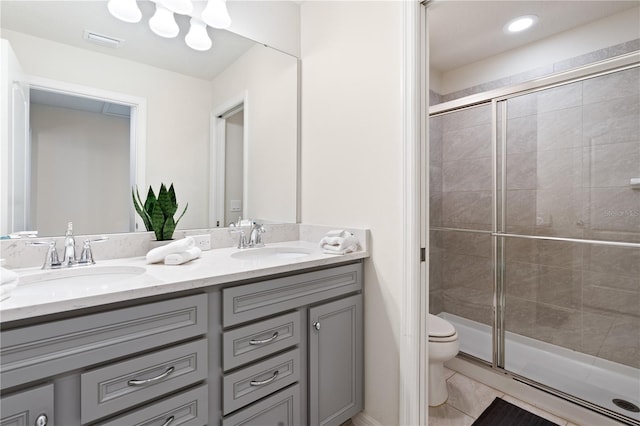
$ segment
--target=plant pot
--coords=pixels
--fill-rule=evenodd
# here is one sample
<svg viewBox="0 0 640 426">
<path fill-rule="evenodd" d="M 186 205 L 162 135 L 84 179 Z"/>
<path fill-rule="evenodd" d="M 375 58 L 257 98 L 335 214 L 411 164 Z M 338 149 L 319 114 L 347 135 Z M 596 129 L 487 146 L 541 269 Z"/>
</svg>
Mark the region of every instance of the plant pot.
<svg viewBox="0 0 640 426">
<path fill-rule="evenodd" d="M 173 239 L 169 240 L 150 240 L 149 243 L 149 247 L 150 251 L 152 249 L 166 245 L 174 241 Z"/>
</svg>

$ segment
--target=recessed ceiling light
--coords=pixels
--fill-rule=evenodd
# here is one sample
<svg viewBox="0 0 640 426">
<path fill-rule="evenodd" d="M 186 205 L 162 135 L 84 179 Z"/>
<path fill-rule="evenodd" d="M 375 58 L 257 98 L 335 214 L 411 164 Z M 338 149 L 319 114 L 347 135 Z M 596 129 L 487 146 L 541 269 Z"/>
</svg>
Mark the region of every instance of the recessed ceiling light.
<svg viewBox="0 0 640 426">
<path fill-rule="evenodd" d="M 535 15 L 524 15 L 526 16 L 521 16 L 513 19 L 506 24 L 504 28 L 506 33 L 514 33 L 523 31 L 529 28 L 534 25 L 538 21 L 538 17 Z"/>
</svg>

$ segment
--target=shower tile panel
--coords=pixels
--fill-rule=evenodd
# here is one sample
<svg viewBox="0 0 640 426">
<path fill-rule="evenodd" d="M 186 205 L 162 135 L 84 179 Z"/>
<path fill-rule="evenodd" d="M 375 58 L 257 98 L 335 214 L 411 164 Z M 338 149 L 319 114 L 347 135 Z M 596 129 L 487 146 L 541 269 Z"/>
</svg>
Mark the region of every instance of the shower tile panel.
<svg viewBox="0 0 640 426">
<path fill-rule="evenodd" d="M 456 160 L 482 158 L 488 158 L 491 162 L 492 150 L 492 130 L 491 123 L 488 123 L 480 125 L 452 130 L 442 134 L 442 160 L 446 162 Z"/>
<path fill-rule="evenodd" d="M 443 192 L 478 191 L 490 191 L 492 187 L 492 175 L 491 158 L 474 159 L 446 162 L 443 163 Z"/>
<path fill-rule="evenodd" d="M 637 284 L 636 288 L 640 290 L 640 249 L 628 247 L 621 247 L 598 245 L 587 245 L 584 250 L 584 269 L 589 271 L 598 272 L 610 275 L 619 275 L 629 277 Z"/>
<path fill-rule="evenodd" d="M 615 231 L 627 233 L 627 241 L 631 241 L 631 237 L 640 235 L 640 191 L 624 188 L 610 187 L 612 188 L 591 188 L 588 194 L 589 200 L 585 207 L 588 215 L 589 226 L 591 230 L 600 231 Z"/>
<path fill-rule="evenodd" d="M 640 176 L 640 141 L 636 142 L 610 144 L 604 145 L 595 145 L 583 148 L 583 164 L 585 169 L 583 186 L 587 187 L 618 187 L 629 188 L 629 178 L 635 176 Z"/>
<path fill-rule="evenodd" d="M 451 288 L 460 287 L 491 290 L 493 285 L 493 268 L 491 258 L 457 254 L 446 251 L 443 254 L 443 266 L 442 270 L 443 278 L 443 283 L 446 288 Z"/>
<path fill-rule="evenodd" d="M 552 112 L 574 107 L 579 107 L 582 103 L 583 93 L 582 82 L 564 85 L 534 93 L 538 98 L 538 113 Z"/>
<path fill-rule="evenodd" d="M 583 109 L 583 132 L 586 145 L 597 145 L 614 143 L 633 142 L 638 142 L 638 135 L 640 135 L 640 96 L 634 95 L 621 98 L 617 98 L 592 104 L 585 105 Z"/>
<path fill-rule="evenodd" d="M 492 122 L 492 106 L 488 104 L 453 112 L 455 113 L 446 114 L 442 116 L 443 122 L 443 132 L 447 132 L 458 129 L 471 127 Z"/>
<path fill-rule="evenodd" d="M 537 151 L 548 151 L 582 146 L 584 143 L 582 129 L 583 120 L 581 107 L 574 107 L 567 109 L 554 111 L 540 114 L 535 118 L 537 125 Z M 508 152 L 512 141 L 508 141 Z"/>
<path fill-rule="evenodd" d="M 471 191 L 467 192 L 447 192 L 443 193 L 443 226 L 450 227 L 456 227 L 468 229 L 487 230 L 491 230 L 492 199 L 492 195 L 490 191 Z"/>
<path fill-rule="evenodd" d="M 584 308 L 587 310 L 608 313 L 632 315 L 640 318 L 640 291 L 636 290 L 623 290 L 606 287 L 595 286 L 585 283 L 583 288 L 584 302 Z"/>
<path fill-rule="evenodd" d="M 515 118 L 507 120 L 507 131 L 506 135 L 509 142 L 507 153 L 507 155 L 527 153 L 535 153 L 538 149 L 538 124 L 535 117 L 526 116 L 524 117 Z M 508 110 L 510 111 L 512 107 L 509 103 Z"/>
<path fill-rule="evenodd" d="M 521 154 L 509 154 L 507 158 L 506 177 L 506 186 L 507 190 L 515 190 L 536 189 L 537 181 L 536 176 L 536 172 L 538 168 L 538 161 L 536 153 L 525 153 Z"/>
<path fill-rule="evenodd" d="M 453 314 L 488 325 L 492 323 L 492 299 L 493 301 L 492 291 L 488 290 L 482 290 L 466 288 L 443 289 L 443 297 L 444 311 Z"/>
<path fill-rule="evenodd" d="M 590 79 L 585 80 L 583 84 L 583 103 L 588 104 L 606 101 L 619 97 L 625 97 L 633 95 L 640 95 L 640 68 L 633 68 L 628 70 L 618 72 Z"/>
<path fill-rule="evenodd" d="M 446 232 L 442 234 L 442 242 L 444 250 L 448 253 L 453 253 L 463 255 L 474 256 L 484 258 L 491 258 L 492 254 L 492 238 L 490 234 L 460 232 Z"/>
</svg>

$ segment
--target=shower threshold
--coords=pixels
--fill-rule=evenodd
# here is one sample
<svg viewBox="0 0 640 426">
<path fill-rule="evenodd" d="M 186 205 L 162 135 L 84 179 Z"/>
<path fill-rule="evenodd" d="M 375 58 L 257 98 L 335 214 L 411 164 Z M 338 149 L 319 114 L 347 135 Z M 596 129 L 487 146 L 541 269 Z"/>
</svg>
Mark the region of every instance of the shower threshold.
<svg viewBox="0 0 640 426">
<path fill-rule="evenodd" d="M 627 410 L 616 405 L 612 400 L 619 399 L 640 407 L 640 370 L 617 363 L 516 334 L 511 332 L 505 332 L 505 370 L 558 390 L 640 422 L 640 413 Z M 460 351 L 488 362 L 492 362 L 492 334 L 489 326 L 448 313 L 442 313 L 438 315 L 454 325 L 458 333 L 460 345 Z"/>
</svg>

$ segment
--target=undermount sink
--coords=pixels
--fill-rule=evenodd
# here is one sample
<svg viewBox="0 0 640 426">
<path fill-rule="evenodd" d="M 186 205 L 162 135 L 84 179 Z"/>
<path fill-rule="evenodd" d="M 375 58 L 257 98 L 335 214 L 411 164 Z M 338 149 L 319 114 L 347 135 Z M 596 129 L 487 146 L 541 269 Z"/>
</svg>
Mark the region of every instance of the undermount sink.
<svg viewBox="0 0 640 426">
<path fill-rule="evenodd" d="M 19 286 L 14 291 L 12 297 L 27 297 L 35 301 L 45 299 L 63 297 L 77 297 L 110 289 L 116 287 L 124 281 L 146 273 L 145 267 L 131 266 L 79 266 L 71 268 L 48 270 L 19 277 Z"/>
<path fill-rule="evenodd" d="M 310 250 L 298 247 L 264 247 L 260 248 L 246 249 L 242 251 L 234 252 L 231 256 L 232 258 L 246 260 L 271 260 L 292 259 L 296 259 L 306 257 L 312 254 Z"/>
</svg>

